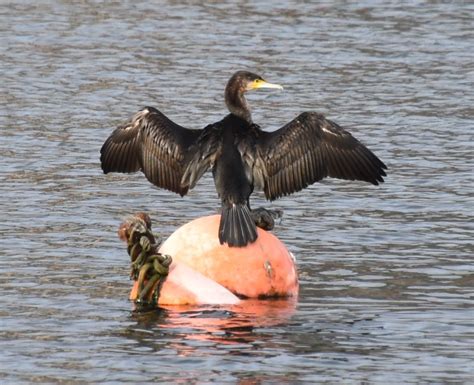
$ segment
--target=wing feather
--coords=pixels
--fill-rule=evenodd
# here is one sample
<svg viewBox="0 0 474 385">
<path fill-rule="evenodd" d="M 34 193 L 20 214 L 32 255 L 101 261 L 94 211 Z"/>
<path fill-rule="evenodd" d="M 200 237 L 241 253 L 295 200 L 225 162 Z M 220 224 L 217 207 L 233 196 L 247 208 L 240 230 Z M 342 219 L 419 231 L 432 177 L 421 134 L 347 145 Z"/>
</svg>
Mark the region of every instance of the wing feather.
<svg viewBox="0 0 474 385">
<path fill-rule="evenodd" d="M 173 122 L 158 110 L 152 107 L 146 107 L 132 117 L 128 123 L 117 128 L 104 143 L 101 150 L 101 163 L 104 173 L 115 172 L 131 173 L 141 170 L 149 181 L 159 187 L 164 188 L 182 195 L 187 193 L 190 185 L 182 185 L 181 181 L 190 159 L 197 148 L 196 144 L 204 130 L 193 130 L 185 128 Z M 199 166 L 208 170 L 209 164 Z"/>
<path fill-rule="evenodd" d="M 253 175 L 257 181 L 263 179 L 266 198 L 271 200 L 300 190 L 315 182 L 327 177 L 364 181 L 377 185 L 384 180 L 386 166 L 379 158 L 347 131 L 335 123 L 327 119 L 323 115 L 313 112 L 305 112 L 275 132 L 261 132 L 257 140 L 256 151 L 256 158 Z"/>
</svg>

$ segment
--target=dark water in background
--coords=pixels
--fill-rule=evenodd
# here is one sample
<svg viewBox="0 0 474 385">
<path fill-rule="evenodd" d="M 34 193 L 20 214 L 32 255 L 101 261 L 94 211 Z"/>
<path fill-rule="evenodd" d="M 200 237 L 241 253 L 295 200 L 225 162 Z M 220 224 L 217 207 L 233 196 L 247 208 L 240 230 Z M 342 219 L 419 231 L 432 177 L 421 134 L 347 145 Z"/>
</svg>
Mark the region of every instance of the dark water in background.
<svg viewBox="0 0 474 385">
<path fill-rule="evenodd" d="M 0 279 L 0 382 L 144 382 L 269 384 L 274 383 L 474 383 L 473 147 L 474 99 L 474 7 L 471 2 L 413 2 L 411 6 L 377 2 L 297 4 L 292 1 L 203 5 L 198 2 L 98 2 L 86 1 L 1 2 L 0 9 L 0 62 L 1 84 L 0 113 Z M 225 115 L 222 91 L 228 78 L 236 69 L 250 69 L 286 87 L 284 92 L 259 92 L 249 95 L 255 121 L 267 129 L 276 129 L 304 110 L 318 110 L 347 128 L 379 155 L 390 168 L 386 184 L 378 188 L 363 184 L 330 180 L 270 204 L 257 195 L 253 204 L 284 209 L 285 217 L 275 232 L 297 257 L 302 291 L 295 312 L 272 302 L 259 317 L 226 309 L 199 309 L 133 314 L 129 303 L 128 256 L 114 233 L 122 217 L 139 209 L 150 212 L 165 235 L 192 218 L 215 212 L 219 202 L 209 175 L 185 199 L 151 187 L 142 175 L 102 175 L 98 158 L 99 147 L 114 127 L 145 105 L 156 106 L 174 121 L 198 129 Z"/>
</svg>

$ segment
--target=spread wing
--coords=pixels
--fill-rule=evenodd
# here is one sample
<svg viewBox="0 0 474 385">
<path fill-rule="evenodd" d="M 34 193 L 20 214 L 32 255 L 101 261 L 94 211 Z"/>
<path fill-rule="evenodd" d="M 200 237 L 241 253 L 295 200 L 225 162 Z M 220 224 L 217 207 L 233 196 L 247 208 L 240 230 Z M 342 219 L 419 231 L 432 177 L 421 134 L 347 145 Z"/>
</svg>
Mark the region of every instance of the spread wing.
<svg viewBox="0 0 474 385">
<path fill-rule="evenodd" d="M 176 124 L 155 108 L 146 107 L 133 116 L 129 122 L 115 130 L 105 142 L 101 149 L 101 165 L 104 173 L 115 172 L 131 173 L 141 170 L 149 181 L 159 187 L 167 189 L 183 196 L 196 182 L 210 166 L 210 159 L 209 154 L 203 154 L 198 158 L 199 162 L 193 164 L 195 171 L 192 178 L 188 178 L 187 183 L 182 183 L 183 176 L 198 148 L 197 143 L 203 130 L 191 130 Z"/>
<path fill-rule="evenodd" d="M 267 199 L 271 200 L 300 190 L 315 182 L 327 177 L 364 181 L 377 185 L 384 180 L 386 166 L 378 157 L 348 132 L 335 123 L 327 119 L 323 115 L 313 112 L 305 112 L 275 132 L 261 132 L 257 141 L 254 169 L 253 173 L 256 185 L 262 186 Z"/>
</svg>

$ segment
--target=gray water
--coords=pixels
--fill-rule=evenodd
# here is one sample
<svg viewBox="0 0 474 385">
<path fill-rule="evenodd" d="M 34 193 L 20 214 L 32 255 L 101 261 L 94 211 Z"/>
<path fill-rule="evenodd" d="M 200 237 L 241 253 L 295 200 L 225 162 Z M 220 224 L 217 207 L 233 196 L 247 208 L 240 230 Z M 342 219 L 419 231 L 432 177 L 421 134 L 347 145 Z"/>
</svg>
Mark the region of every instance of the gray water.
<svg viewBox="0 0 474 385">
<path fill-rule="evenodd" d="M 131 382 L 271 384 L 318 383 L 430 384 L 474 382 L 474 244 L 473 239 L 474 7 L 470 1 L 391 3 L 375 2 L 303 3 L 276 1 L 202 4 L 198 2 L 34 1 L 0 2 L 0 150 L 1 158 L 0 181 L 0 383 L 108 383 Z M 191 219 L 216 212 L 219 202 L 208 174 L 186 198 L 152 187 L 142 175 L 102 175 L 99 162 L 99 148 L 113 129 L 145 105 L 155 106 L 177 123 L 197 129 L 224 117 L 223 89 L 228 78 L 237 69 L 250 69 L 285 87 L 284 92 L 260 91 L 249 95 L 255 122 L 272 131 L 307 110 L 317 110 L 347 128 L 388 164 L 389 174 L 382 186 L 328 179 L 292 196 L 269 203 L 256 193 L 252 205 L 284 209 L 284 217 L 274 232 L 297 257 L 301 292 L 296 307 L 277 302 L 265 303 L 259 316 L 226 308 L 192 308 L 136 313 L 127 298 L 130 289 L 128 255 L 116 236 L 116 228 L 125 215 L 144 209 L 155 219 L 155 230 L 165 236 Z"/>
</svg>

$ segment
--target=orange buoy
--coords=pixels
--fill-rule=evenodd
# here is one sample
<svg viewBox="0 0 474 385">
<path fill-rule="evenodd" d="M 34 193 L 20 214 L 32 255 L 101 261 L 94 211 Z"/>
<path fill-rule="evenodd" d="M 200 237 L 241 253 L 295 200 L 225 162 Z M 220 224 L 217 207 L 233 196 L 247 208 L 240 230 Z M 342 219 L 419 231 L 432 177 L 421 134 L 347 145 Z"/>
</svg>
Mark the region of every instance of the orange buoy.
<svg viewBox="0 0 474 385">
<path fill-rule="evenodd" d="M 169 272 L 159 292 L 158 305 L 210 305 L 214 304 L 231 305 L 235 305 L 240 302 L 239 298 L 229 291 L 229 290 L 180 262 L 173 262 L 170 267 Z M 137 299 L 138 283 L 139 282 L 135 281 L 129 297 L 132 300 Z"/>
<path fill-rule="evenodd" d="M 159 251 L 163 254 L 171 255 L 174 261 L 180 261 L 212 280 L 218 283 L 237 295 L 251 298 L 296 296 L 298 292 L 298 281 L 294 258 L 281 241 L 271 233 L 258 228 L 258 237 L 256 241 L 244 247 L 230 247 L 225 244 L 221 245 L 217 237 L 220 218 L 219 214 L 196 219 L 184 225 L 177 230 L 164 242 Z"/>
</svg>

